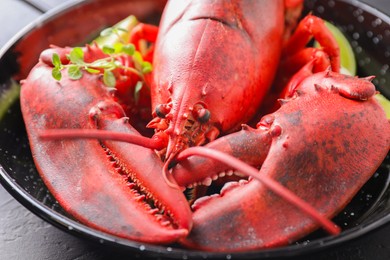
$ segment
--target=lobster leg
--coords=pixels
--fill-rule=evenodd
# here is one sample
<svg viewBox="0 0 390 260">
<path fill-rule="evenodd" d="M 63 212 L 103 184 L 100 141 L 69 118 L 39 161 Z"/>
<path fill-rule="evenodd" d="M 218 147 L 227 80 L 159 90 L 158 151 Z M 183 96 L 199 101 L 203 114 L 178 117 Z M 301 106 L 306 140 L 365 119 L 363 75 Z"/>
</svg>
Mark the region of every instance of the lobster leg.
<svg viewBox="0 0 390 260">
<path fill-rule="evenodd" d="M 169 243 L 187 235 L 191 227 L 191 213 L 186 200 L 182 192 L 167 185 L 161 175 L 162 163 L 152 150 L 131 144 L 104 142 L 88 139 L 44 141 L 38 137 L 43 130 L 55 128 L 100 129 L 115 130 L 140 135 L 125 121 L 122 108 L 114 101 L 110 92 L 103 84 L 99 76 L 86 73 L 80 80 L 75 81 L 65 77 L 57 82 L 51 76 L 51 67 L 42 60 L 38 64 L 23 83 L 21 95 L 21 105 L 34 160 L 44 182 L 63 208 L 81 222 L 104 232 L 133 240 L 154 243 Z"/>
<path fill-rule="evenodd" d="M 291 37 L 285 42 L 280 65 L 278 69 L 276 79 L 273 84 L 270 95 L 276 98 L 281 97 L 285 97 L 287 91 L 285 87 L 287 83 L 291 80 L 300 69 L 309 63 L 313 63 L 313 72 L 319 72 L 324 71 L 330 67 L 335 72 L 339 72 L 340 68 L 340 57 L 338 44 L 330 31 L 326 26 L 322 19 L 312 15 L 308 15 L 301 20 Z M 313 38 L 321 44 L 322 49 L 305 47 Z M 273 104 L 269 104 L 264 107 L 270 107 L 266 111 L 271 112 L 275 109 Z"/>
<path fill-rule="evenodd" d="M 286 57 L 294 55 L 305 49 L 306 46 L 313 37 L 320 43 L 322 47 L 324 52 L 328 54 L 331 66 L 333 71 L 339 72 L 340 66 L 340 61 L 339 48 L 337 43 L 335 39 L 327 28 L 323 20 L 322 19 L 312 15 L 307 15 L 299 24 L 295 31 L 291 37 L 285 45 L 283 49 L 283 56 Z"/>
<path fill-rule="evenodd" d="M 339 47 L 335 39 L 330 31 L 326 26 L 322 19 L 312 15 L 308 15 L 301 20 L 293 33 L 284 43 L 282 56 L 273 85 L 268 95 L 268 99 L 264 102 L 260 111 L 261 114 L 271 113 L 272 112 L 279 108 L 279 104 L 275 103 L 276 99 L 286 97 L 288 90 L 285 86 L 295 77 L 299 70 L 309 64 L 313 73 L 325 71 L 330 68 L 335 72 L 340 72 L 340 62 Z M 314 38 L 323 47 L 321 48 L 307 47 L 307 44 Z M 295 3 L 293 0 L 291 4 Z"/>
<path fill-rule="evenodd" d="M 374 86 L 366 79 L 359 79 L 329 72 L 315 74 L 301 81 L 292 98 L 284 101 L 280 109 L 274 113 L 263 117 L 255 131 L 273 133 L 270 148 L 265 147 L 267 155 L 257 177 L 266 176 L 275 180 L 314 207 L 323 216 L 331 218 L 341 210 L 372 175 L 388 153 L 390 146 L 390 127 L 383 110 L 372 96 L 375 92 Z M 184 245 L 193 248 L 214 251 L 239 251 L 284 245 L 296 241 L 319 227 L 318 222 L 287 201 L 282 199 L 259 182 L 251 178 L 247 180 L 228 184 L 217 194 L 202 198 L 194 203 L 193 228 L 189 236 L 181 241 Z M 188 167 L 188 174 L 203 171 L 204 164 L 196 165 L 190 162 L 201 159 L 195 155 L 181 162 L 172 171 L 179 184 L 185 170 L 184 166 Z M 226 148 L 222 146 L 213 148 L 226 152 Z M 219 172 L 209 172 L 209 176 L 216 176 Z M 244 143 L 251 143 L 255 139 Z M 244 147 L 234 149 L 246 149 Z"/>
<path fill-rule="evenodd" d="M 139 23 L 131 32 L 129 42 L 134 44 L 136 47 L 136 49 L 140 50 L 144 55 L 144 60 L 151 62 L 152 62 L 153 59 L 154 47 L 153 45 L 149 50 L 145 51 L 145 46 L 142 46 L 142 43 L 145 43 L 145 41 L 152 42 L 150 43 L 155 43 L 157 37 L 158 31 L 158 27 L 153 25 L 143 23 Z"/>
<path fill-rule="evenodd" d="M 129 42 L 135 44 L 137 48 L 135 49 L 140 49 L 139 46 L 141 40 L 144 41 L 155 42 L 157 37 L 158 31 L 158 27 L 153 25 L 142 23 L 138 23 L 131 32 L 129 40 Z"/>
</svg>

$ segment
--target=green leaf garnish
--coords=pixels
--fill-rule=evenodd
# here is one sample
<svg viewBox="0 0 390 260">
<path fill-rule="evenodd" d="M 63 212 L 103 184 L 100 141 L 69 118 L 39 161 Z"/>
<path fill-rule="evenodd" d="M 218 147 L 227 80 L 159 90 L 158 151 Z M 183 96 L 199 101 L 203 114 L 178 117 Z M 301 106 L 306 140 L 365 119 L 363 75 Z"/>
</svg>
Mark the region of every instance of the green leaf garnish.
<svg viewBox="0 0 390 260">
<path fill-rule="evenodd" d="M 76 80 L 80 79 L 82 76 L 82 72 L 79 66 L 75 65 L 73 65 L 68 67 L 68 75 L 71 79 Z"/>
<path fill-rule="evenodd" d="M 57 67 L 54 67 L 52 70 L 52 77 L 58 81 L 61 80 L 62 76 L 61 70 Z"/>
<path fill-rule="evenodd" d="M 105 59 L 100 59 L 96 60 L 89 64 L 90 67 L 97 68 L 105 69 L 110 68 L 112 67 L 110 63 L 110 61 L 108 61 Z"/>
<path fill-rule="evenodd" d="M 61 65 L 61 61 L 59 55 L 56 53 L 54 53 L 52 57 L 52 64 L 53 64 L 55 68 L 60 68 L 62 64 Z"/>
<path fill-rule="evenodd" d="M 120 53 L 122 52 L 123 44 L 119 42 L 117 42 L 113 44 L 113 48 L 115 53 Z"/>
<path fill-rule="evenodd" d="M 103 81 L 106 86 L 114 88 L 116 84 L 116 79 L 112 71 L 106 70 L 105 69 L 103 76 Z"/>
<path fill-rule="evenodd" d="M 141 53 L 137 51 L 135 51 L 135 53 L 133 55 L 133 60 L 134 60 L 136 64 L 142 65 L 143 61 L 143 59 Z"/>
<path fill-rule="evenodd" d="M 69 54 L 68 59 L 69 57 L 70 62 L 74 64 L 84 64 L 84 52 L 82 48 L 80 47 L 74 47 Z"/>
<path fill-rule="evenodd" d="M 149 62 L 146 61 L 142 62 L 142 73 L 145 74 L 150 73 L 152 70 L 152 64 Z"/>
<path fill-rule="evenodd" d="M 130 31 L 138 24 L 138 20 L 134 16 L 130 16 L 114 26 L 101 31 L 100 36 L 94 41 L 107 57 L 102 58 L 91 62 L 86 62 L 84 59 L 84 49 L 80 47 L 73 48 L 66 57 L 70 62 L 67 64 L 62 64 L 59 55 L 55 53 L 52 57 L 52 62 L 54 67 L 52 70 L 52 75 L 54 79 L 59 80 L 62 78 L 62 70 L 67 68 L 67 72 L 70 79 L 77 80 L 81 78 L 84 71 L 93 74 L 103 74 L 103 83 L 109 87 L 116 87 L 116 81 L 115 74 L 112 72 L 116 69 L 120 69 L 138 75 L 143 81 L 144 77 L 144 74 L 152 72 L 152 64 L 143 60 L 142 54 L 135 48 L 134 44 L 129 43 Z M 128 58 L 125 56 L 131 56 L 134 65 L 127 65 L 123 64 L 123 58 Z M 137 83 L 136 92 L 138 94 L 144 83 L 141 81 Z"/>
<path fill-rule="evenodd" d="M 100 70 L 88 67 L 84 68 L 86 69 L 86 71 L 92 74 L 99 74 L 101 71 Z"/>
<path fill-rule="evenodd" d="M 127 45 L 123 45 L 121 49 L 122 52 L 130 56 L 133 56 L 135 52 L 135 46 L 132 44 L 125 44 Z"/>
<path fill-rule="evenodd" d="M 102 49 L 103 53 L 108 54 L 112 54 L 116 52 L 114 51 L 116 51 L 114 47 L 109 46 L 105 45 Z"/>
</svg>

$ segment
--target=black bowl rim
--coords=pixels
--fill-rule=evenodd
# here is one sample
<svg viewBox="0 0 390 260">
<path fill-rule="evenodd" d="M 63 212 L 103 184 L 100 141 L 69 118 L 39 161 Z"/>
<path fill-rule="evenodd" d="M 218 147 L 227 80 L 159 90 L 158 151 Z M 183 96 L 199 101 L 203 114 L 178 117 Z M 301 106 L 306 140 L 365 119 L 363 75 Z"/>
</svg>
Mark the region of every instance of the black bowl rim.
<svg viewBox="0 0 390 260">
<path fill-rule="evenodd" d="M 168 246 L 152 245 L 120 238 L 88 227 L 74 220 L 68 218 L 44 205 L 39 201 L 33 197 L 10 176 L 4 168 L 0 164 L 0 182 L 9 193 L 19 202 L 25 207 L 39 217 L 60 229 L 79 237 L 88 239 L 99 243 L 103 246 L 108 246 L 119 249 L 126 249 L 138 255 L 167 257 L 180 259 L 197 258 L 213 258 L 230 259 L 234 257 L 241 258 L 271 258 L 300 256 L 317 251 L 327 249 L 358 238 L 383 226 L 390 223 L 390 214 L 386 215 L 379 219 L 367 224 L 362 224 L 344 231 L 340 235 L 333 237 L 329 236 L 311 241 L 308 243 L 295 244 L 280 248 L 256 250 L 257 251 L 237 252 L 209 252 L 194 250 L 177 248 Z M 93 2 L 93 0 L 76 0 L 72 3 L 67 2 L 52 9 L 40 16 L 21 30 L 8 41 L 0 50 L 0 60 L 15 45 L 24 38 L 26 34 L 35 28 L 73 8 Z M 361 9 L 365 12 L 379 18 L 386 23 L 390 25 L 390 17 L 384 13 L 366 3 L 356 0 L 337 0 Z"/>
<path fill-rule="evenodd" d="M 2 48 L 0 48 L 0 59 L 19 41 L 21 41 L 24 37 L 27 34 L 35 28 L 41 26 L 47 21 L 53 19 L 57 16 L 71 8 L 93 1 L 94 0 L 75 0 L 71 2 L 66 2 L 59 5 L 42 14 L 31 22 L 29 23 L 20 30 L 4 44 Z"/>
</svg>

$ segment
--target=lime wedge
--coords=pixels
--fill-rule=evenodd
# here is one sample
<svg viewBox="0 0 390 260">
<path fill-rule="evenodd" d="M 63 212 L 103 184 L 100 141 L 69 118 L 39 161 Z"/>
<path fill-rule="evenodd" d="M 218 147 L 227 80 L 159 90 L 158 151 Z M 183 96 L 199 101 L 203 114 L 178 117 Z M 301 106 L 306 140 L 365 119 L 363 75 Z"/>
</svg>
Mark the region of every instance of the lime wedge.
<svg viewBox="0 0 390 260">
<path fill-rule="evenodd" d="M 122 42 L 128 43 L 131 30 L 139 23 L 136 17 L 132 15 L 124 19 L 119 22 L 113 26 L 102 31 L 100 35 L 95 40 L 94 38 L 94 42 L 96 42 L 100 48 L 103 48 L 103 46 L 114 46 L 115 43 Z"/>
<path fill-rule="evenodd" d="M 380 94 L 376 94 L 375 97 L 384 109 L 386 114 L 386 116 L 389 120 L 390 118 L 390 101 L 384 97 L 384 96 Z"/>
<path fill-rule="evenodd" d="M 342 73 L 354 76 L 356 75 L 356 61 L 354 53 L 350 44 L 348 40 L 338 28 L 332 24 L 326 21 L 325 22 L 326 25 L 332 33 L 336 40 L 339 46 L 340 50 L 341 69 L 341 73 Z M 316 41 L 314 47 L 319 47 L 320 45 Z"/>
</svg>

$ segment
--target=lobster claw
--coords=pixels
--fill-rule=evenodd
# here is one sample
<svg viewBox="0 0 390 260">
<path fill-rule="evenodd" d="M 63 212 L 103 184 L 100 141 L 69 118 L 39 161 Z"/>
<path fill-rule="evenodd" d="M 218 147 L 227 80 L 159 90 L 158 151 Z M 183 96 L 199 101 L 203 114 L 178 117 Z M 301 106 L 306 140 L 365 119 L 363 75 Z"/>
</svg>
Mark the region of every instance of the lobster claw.
<svg viewBox="0 0 390 260">
<path fill-rule="evenodd" d="M 162 163 L 153 150 L 132 144 L 86 139 L 46 141 L 40 139 L 39 134 L 44 130 L 56 128 L 108 129 L 138 134 L 124 118 L 124 111 L 114 100 L 110 92 L 97 75 L 86 73 L 77 81 L 64 77 L 58 82 L 51 77 L 51 66 L 45 63 L 43 57 L 23 83 L 21 93 L 21 106 L 32 151 L 33 158 L 43 181 L 62 207 L 82 223 L 107 233 L 137 241 L 155 243 L 169 243 L 186 236 L 191 228 L 191 212 L 185 197 L 180 190 L 168 186 L 161 175 Z"/>
<path fill-rule="evenodd" d="M 240 132 L 220 138 L 217 143 L 208 146 L 237 157 L 237 151 L 247 151 L 248 155 L 237 158 L 247 161 L 247 156 L 260 156 L 259 164 L 255 167 L 261 167 L 256 178 L 271 178 L 308 203 L 326 218 L 331 218 L 341 211 L 363 185 L 372 175 L 384 159 L 390 149 L 390 127 L 383 110 L 373 97 L 375 90 L 374 86 L 368 79 L 360 79 L 330 72 L 323 72 L 312 75 L 300 82 L 291 98 L 285 100 L 279 110 L 262 118 L 255 129 L 245 129 Z M 281 198 L 259 181 L 251 178 L 239 182 L 225 184 L 220 193 L 198 199 L 193 206 L 194 213 L 193 217 L 194 225 L 190 235 L 181 241 L 187 247 L 212 251 L 240 251 L 285 245 L 301 238 L 320 227 L 317 222 L 292 204 Z M 179 163 L 173 170 L 173 175 L 179 185 L 187 186 L 195 182 L 202 183 L 194 173 L 202 172 L 210 160 L 196 156 L 190 156 Z M 227 171 L 226 166 L 219 166 L 214 162 L 215 171 L 209 173 L 208 177 L 198 177 L 205 178 L 220 175 L 220 170 Z M 265 142 L 261 151 L 253 152 L 261 146 L 257 142 Z M 236 141 L 246 136 L 248 139 L 242 144 Z M 249 163 L 253 165 L 254 158 Z"/>
</svg>

